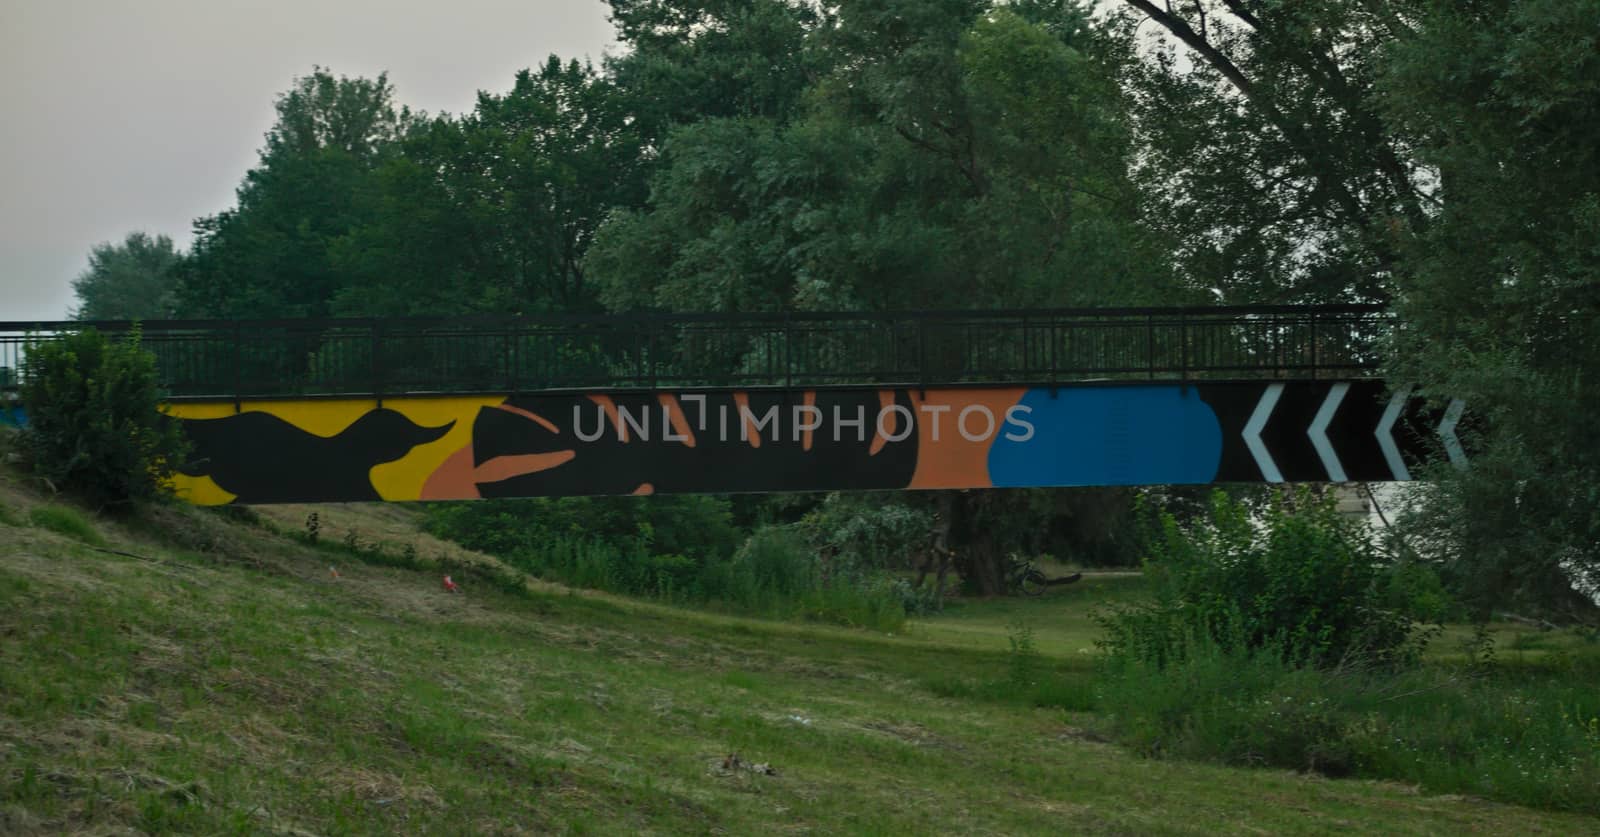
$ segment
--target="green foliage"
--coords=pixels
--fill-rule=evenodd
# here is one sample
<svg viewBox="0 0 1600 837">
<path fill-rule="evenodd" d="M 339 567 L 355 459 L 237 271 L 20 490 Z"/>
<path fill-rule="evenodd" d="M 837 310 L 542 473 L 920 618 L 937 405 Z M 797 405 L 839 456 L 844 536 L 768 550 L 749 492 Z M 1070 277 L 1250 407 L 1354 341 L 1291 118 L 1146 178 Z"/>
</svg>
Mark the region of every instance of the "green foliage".
<svg viewBox="0 0 1600 837">
<path fill-rule="evenodd" d="M 1592 812 L 1600 811 L 1591 789 L 1600 778 L 1600 699 L 1583 683 L 1600 672 L 1567 662 L 1551 670 L 1503 670 L 1482 674 L 1432 667 L 1397 674 L 1371 670 L 1306 668 L 1274 652 L 1233 647 L 1196 635 L 1185 658 L 1164 667 L 1125 658 L 1108 660 L 1099 677 L 1096 698 L 1119 740 L 1153 755 L 1313 771 L 1335 776 L 1356 775 L 1415 783 L 1437 793 L 1466 793 L 1525 805 Z"/>
<path fill-rule="evenodd" d="M 1204 0 L 1187 4 L 1120 4 L 1120 41 L 1133 57 L 1120 66 L 1137 127 L 1144 139 L 1138 176 L 1148 223 L 1173 232 L 1175 258 L 1192 280 L 1231 303 L 1387 298 L 1399 248 L 1394 229 L 1426 224 L 1424 178 L 1404 160 L 1408 137 L 1386 129 L 1375 87 L 1383 45 L 1409 35 L 1406 4 L 1377 4 L 1351 0 L 1311 3 L 1243 3 Z"/>
<path fill-rule="evenodd" d="M 1413 635 L 1411 614 L 1389 606 L 1396 591 L 1383 574 L 1384 559 L 1377 553 L 1369 533 L 1337 512 L 1332 501 L 1303 491 L 1293 498 L 1295 510 L 1271 505 L 1258 520 L 1245 506 L 1220 491 L 1214 493 L 1210 518 L 1183 529 L 1170 513 L 1162 513 L 1150 540 L 1146 569 L 1155 595 L 1150 603 L 1119 607 L 1101 617 L 1107 634 L 1101 645 L 1109 657 L 1163 668 L 1186 661 L 1198 642 L 1232 652 L 1275 654 L 1288 664 L 1333 667 L 1355 664 L 1396 665 L 1415 658 L 1426 635 Z"/>
<path fill-rule="evenodd" d="M 343 314 L 433 315 L 444 312 L 510 314 L 593 310 L 596 301 L 581 262 L 596 228 L 612 207 L 642 203 L 644 150 L 638 129 L 618 88 L 587 64 L 551 57 L 539 67 L 517 73 L 509 92 L 479 95 L 474 112 L 459 118 L 438 118 L 409 131 L 375 173 L 373 191 L 362 198 L 360 221 L 331 247 L 331 259 L 348 283 L 338 290 L 333 308 Z"/>
<path fill-rule="evenodd" d="M 427 526 L 432 533 L 496 555 L 528 573 L 570 585 L 775 618 L 800 619 L 895 631 L 905 619 L 905 590 L 882 575 L 821 561 L 805 541 L 784 527 L 760 528 L 740 546 L 724 499 L 702 496 L 639 498 L 565 498 L 554 500 L 488 501 L 430 506 Z"/>
<path fill-rule="evenodd" d="M 835 66 L 809 86 L 806 108 L 782 115 L 727 114 L 683 124 L 665 136 L 647 207 L 616 213 L 598 233 L 587 263 L 609 307 L 694 310 L 852 310 L 927 308 L 1123 303 L 1174 297 L 1176 286 L 1154 239 L 1137 226 L 1127 162 L 1130 145 L 1115 86 L 1107 82 L 1098 41 L 1086 20 L 1056 16 L 1053 30 L 1001 9 L 982 16 L 980 3 L 874 2 L 847 2 L 808 38 Z"/>
<path fill-rule="evenodd" d="M 102 243 L 94 247 L 89 254 L 89 266 L 72 284 L 79 303 L 72 316 L 81 320 L 142 320 L 171 316 L 175 305 L 176 270 L 181 258 L 171 239 L 163 235 L 152 237 L 140 231 L 129 234 L 121 244 Z"/>
<path fill-rule="evenodd" d="M 88 517 L 77 510 L 66 506 L 56 505 L 41 505 L 33 508 L 29 514 L 29 522 L 34 526 L 55 532 L 94 546 L 105 546 L 105 541 Z"/>
<path fill-rule="evenodd" d="M 783 0 L 608 0 L 619 40 L 631 47 L 624 55 L 608 58 L 607 69 L 628 97 L 629 107 L 645 136 L 657 142 L 675 125 L 716 118 L 750 116 L 782 120 L 798 108 L 809 85 L 833 58 L 824 51 L 808 48 L 807 35 L 818 26 L 820 15 L 813 3 Z"/>
<path fill-rule="evenodd" d="M 227 317 L 312 317 L 333 314 L 332 303 L 349 278 L 335 261 L 335 246 L 370 214 L 370 196 L 377 187 L 376 170 L 395 153 L 396 142 L 416 122 L 408 111 L 393 106 L 393 89 L 383 74 L 374 79 L 338 77 L 319 67 L 277 98 L 277 118 L 256 167 L 248 172 L 237 192 L 238 206 L 196 221 L 196 237 L 181 273 L 177 296 L 179 313 L 184 316 Z"/>
<path fill-rule="evenodd" d="M 165 497 L 168 477 L 186 449 L 178 425 L 162 416 L 154 355 L 140 348 L 137 330 L 121 341 L 113 341 L 91 328 L 29 346 L 24 361 L 22 396 L 30 421 L 23 434 L 22 446 L 35 474 L 99 507 Z"/>
<path fill-rule="evenodd" d="M 1600 402 L 1591 370 L 1600 365 L 1600 249 L 1600 152 L 1596 151 L 1600 6 L 1594 0 L 1460 3 L 1239 3 L 1204 0 L 1189 5 L 1123 4 L 1121 39 L 1130 59 L 1119 64 L 1141 144 L 1138 171 L 1146 222 L 1172 232 L 1174 259 L 1192 282 L 1213 288 L 1227 302 L 1275 302 L 1302 299 L 1390 299 L 1403 324 L 1385 353 L 1389 380 L 1416 382 L 1437 404 L 1464 401 L 1473 468 L 1428 470 L 1406 525 L 1417 553 L 1444 568 L 1443 576 L 1480 619 L 1501 605 L 1541 609 L 1563 620 L 1594 624 L 1600 565 L 1600 440 L 1590 405 Z"/>
<path fill-rule="evenodd" d="M 1481 619 L 1500 606 L 1542 610 L 1563 621 L 1600 623 L 1594 604 L 1572 588 L 1600 571 L 1600 428 L 1593 419 L 1600 354 L 1600 157 L 1594 138 L 1600 129 L 1600 64 L 1594 53 L 1600 34 L 1600 2 L 1531 1 L 1428 6 L 1409 37 L 1387 46 L 1383 89 L 1389 121 L 1418 138 L 1418 157 L 1439 176 L 1442 210 L 1410 243 L 1398 304 L 1405 323 L 1389 353 L 1391 379 L 1419 381 L 1435 401 L 1464 400 L 1471 469 L 1438 468 L 1416 494 L 1418 512 L 1407 521 L 1418 550 L 1448 565 L 1450 579 Z"/>
<path fill-rule="evenodd" d="M 550 543 L 578 539 L 624 553 L 640 542 L 654 553 L 685 555 L 695 559 L 729 556 L 738 545 L 740 534 L 733 528 L 728 500 L 716 496 L 688 495 L 653 497 L 587 497 L 541 498 L 432 504 L 427 509 L 427 530 L 475 550 L 501 555 L 535 551 Z"/>
<path fill-rule="evenodd" d="M 926 548 L 932 528 L 931 512 L 925 505 L 901 496 L 882 493 L 870 494 L 832 493 L 799 520 L 797 530 L 818 553 L 829 555 L 837 563 L 843 566 L 877 569 L 911 569 L 910 558 Z"/>
</svg>

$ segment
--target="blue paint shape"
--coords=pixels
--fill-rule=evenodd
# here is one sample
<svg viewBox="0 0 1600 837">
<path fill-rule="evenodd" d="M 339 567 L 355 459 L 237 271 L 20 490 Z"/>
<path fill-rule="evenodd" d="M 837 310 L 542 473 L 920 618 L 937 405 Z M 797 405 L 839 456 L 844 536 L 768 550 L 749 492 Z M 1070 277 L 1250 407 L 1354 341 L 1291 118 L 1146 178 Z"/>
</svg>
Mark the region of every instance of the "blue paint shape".
<svg viewBox="0 0 1600 837">
<path fill-rule="evenodd" d="M 27 426 L 27 415 L 24 407 L 19 404 L 7 404 L 0 401 L 0 425 L 9 425 L 22 428 Z"/>
<path fill-rule="evenodd" d="M 1053 398 L 1047 389 L 1030 389 L 1018 404 L 1032 411 L 1018 416 L 1034 424 L 1034 436 L 1024 442 L 1010 439 L 1023 433 L 1015 424 L 1004 424 L 989 453 L 988 466 L 992 485 L 1005 487 L 1145 485 L 1210 483 L 1215 479 L 1222 456 L 1222 429 L 1215 414 L 1193 387 L 1156 385 L 1146 386 L 1061 387 Z"/>
</svg>

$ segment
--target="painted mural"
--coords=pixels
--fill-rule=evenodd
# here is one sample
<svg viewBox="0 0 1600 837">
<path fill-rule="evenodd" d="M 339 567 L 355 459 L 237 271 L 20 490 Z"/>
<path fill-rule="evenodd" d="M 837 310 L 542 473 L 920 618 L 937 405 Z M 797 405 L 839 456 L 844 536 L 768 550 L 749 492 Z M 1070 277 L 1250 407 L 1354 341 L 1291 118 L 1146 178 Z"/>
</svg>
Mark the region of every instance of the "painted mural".
<svg viewBox="0 0 1600 837">
<path fill-rule="evenodd" d="M 181 421 L 193 447 L 176 480 L 180 494 L 199 504 L 443 500 L 504 497 L 898 489 L 1125 485 L 1409 479 L 1409 473 L 1454 422 L 1429 412 L 1406 391 L 1391 393 L 1379 381 L 907 389 L 571 394 L 483 397 L 414 397 L 373 400 L 300 400 L 170 404 L 168 414 Z"/>
</svg>

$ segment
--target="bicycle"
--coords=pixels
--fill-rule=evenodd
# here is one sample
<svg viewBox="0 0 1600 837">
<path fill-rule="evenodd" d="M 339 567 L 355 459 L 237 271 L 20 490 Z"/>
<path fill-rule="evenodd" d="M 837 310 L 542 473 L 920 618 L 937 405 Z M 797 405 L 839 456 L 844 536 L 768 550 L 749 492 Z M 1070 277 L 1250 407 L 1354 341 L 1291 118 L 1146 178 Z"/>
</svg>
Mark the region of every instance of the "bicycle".
<svg viewBox="0 0 1600 837">
<path fill-rule="evenodd" d="M 1042 596 L 1047 588 L 1077 582 L 1082 578 L 1082 573 L 1074 573 L 1068 576 L 1053 578 L 1046 577 L 1030 560 L 1013 556 L 1007 578 L 1009 589 L 1030 597 Z"/>
</svg>

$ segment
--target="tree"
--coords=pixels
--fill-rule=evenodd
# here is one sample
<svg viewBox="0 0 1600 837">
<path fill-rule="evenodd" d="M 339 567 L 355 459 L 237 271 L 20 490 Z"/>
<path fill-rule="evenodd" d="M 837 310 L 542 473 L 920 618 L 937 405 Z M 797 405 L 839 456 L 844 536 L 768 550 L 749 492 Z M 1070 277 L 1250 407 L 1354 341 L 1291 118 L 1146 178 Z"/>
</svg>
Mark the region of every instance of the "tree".
<svg viewBox="0 0 1600 837">
<path fill-rule="evenodd" d="M 1427 187 L 1428 173 L 1411 160 L 1409 138 L 1384 120 L 1376 86 L 1383 46 L 1412 33 L 1413 4 L 1343 0 L 1321 3 L 1288 3 L 1263 0 L 1206 0 L 1180 4 L 1125 0 L 1121 18 L 1125 43 L 1144 55 L 1124 65 L 1143 153 L 1140 174 L 1153 224 L 1177 234 L 1181 262 L 1193 280 L 1214 288 L 1227 303 L 1389 299 L 1404 236 L 1426 229 L 1436 202 Z M 1153 22 L 1166 37 L 1142 38 L 1140 23 Z"/>
<path fill-rule="evenodd" d="M 316 317 L 331 314 L 331 301 L 348 280 L 333 262 L 332 246 L 361 222 L 362 195 L 373 188 L 375 169 L 393 152 L 396 141 L 414 121 L 409 111 L 393 107 L 393 89 L 383 74 L 376 79 L 337 77 L 318 67 L 276 100 L 277 121 L 268 135 L 257 166 L 248 172 L 237 192 L 238 206 L 195 222 L 196 237 L 179 285 L 179 308 L 185 315 L 219 317 Z"/>
<path fill-rule="evenodd" d="M 1437 175 L 1440 209 L 1405 250 L 1395 305 L 1405 323 L 1392 349 L 1391 376 L 1419 382 L 1441 404 L 1460 398 L 1467 406 L 1474 446 L 1468 470 L 1442 466 L 1418 487 L 1423 503 L 1412 542 L 1448 565 L 1480 617 L 1511 603 L 1546 607 L 1571 620 L 1600 621 L 1592 604 L 1572 590 L 1578 578 L 1600 578 L 1600 429 L 1592 414 L 1600 399 L 1600 245 L 1600 81 L 1600 1 L 1496 0 L 1478 3 L 1429 5 L 1412 20 L 1405 37 L 1387 46 L 1381 88 L 1386 117 L 1400 133 L 1416 137 L 1417 156 Z"/>
<path fill-rule="evenodd" d="M 1590 380 L 1597 361 L 1595 224 L 1600 223 L 1600 177 L 1596 173 L 1596 2 L 1377 3 L 1351 0 L 1312 4 L 1225 0 L 1178 4 L 1124 0 L 1123 39 L 1137 59 L 1124 65 L 1141 153 L 1138 174 L 1150 223 L 1175 232 L 1179 262 L 1192 282 L 1214 286 L 1225 301 L 1389 300 L 1403 322 L 1388 353 L 1391 380 L 1415 382 L 1442 406 L 1458 398 L 1468 405 L 1473 464 L 1465 472 L 1440 464 L 1416 488 L 1419 502 L 1408 543 L 1442 562 L 1481 616 L 1507 600 L 1581 611 L 1571 579 L 1600 567 L 1597 440 L 1588 405 L 1600 402 Z"/>
<path fill-rule="evenodd" d="M 983 14 L 975 2 L 928 4 L 858 0 L 840 5 L 811 48 L 833 52 L 838 69 L 813 86 L 805 113 L 785 120 L 759 116 L 717 117 L 678 127 L 669 134 L 655 168 L 648 207 L 617 213 L 599 234 L 589 264 L 610 307 L 709 310 L 842 309 L 934 308 L 1129 303 L 1181 295 L 1155 235 L 1139 224 L 1129 168 L 1129 137 L 1086 14 L 1054 31 L 1004 10 Z"/>
<path fill-rule="evenodd" d="M 104 243 L 95 246 L 89 253 L 89 267 L 72 282 L 79 303 L 71 316 L 81 320 L 137 320 L 167 317 L 173 313 L 176 269 L 182 257 L 169 237 L 162 235 L 152 237 L 143 232 L 132 232 L 120 244 Z"/>
<path fill-rule="evenodd" d="M 592 310 L 597 305 L 582 261 L 596 228 L 613 206 L 643 202 L 642 147 L 631 117 L 615 87 L 586 64 L 550 57 L 537 71 L 519 71 L 511 90 L 501 95 L 481 93 L 474 113 L 461 119 L 440 118 L 412 130 L 377 171 L 375 188 L 365 194 L 364 222 L 335 244 L 333 264 L 349 281 L 334 306 L 343 314 L 390 314 L 460 312 L 527 313 Z"/>
<path fill-rule="evenodd" d="M 808 36 L 822 21 L 817 4 L 795 0 L 608 0 L 619 40 L 630 48 L 624 55 L 607 59 L 607 73 L 630 98 L 629 108 L 643 137 L 651 143 L 659 142 L 672 127 L 707 119 L 727 117 L 756 117 L 783 121 L 801 109 L 805 92 L 825 70 L 832 57 L 808 47 Z"/>
</svg>

